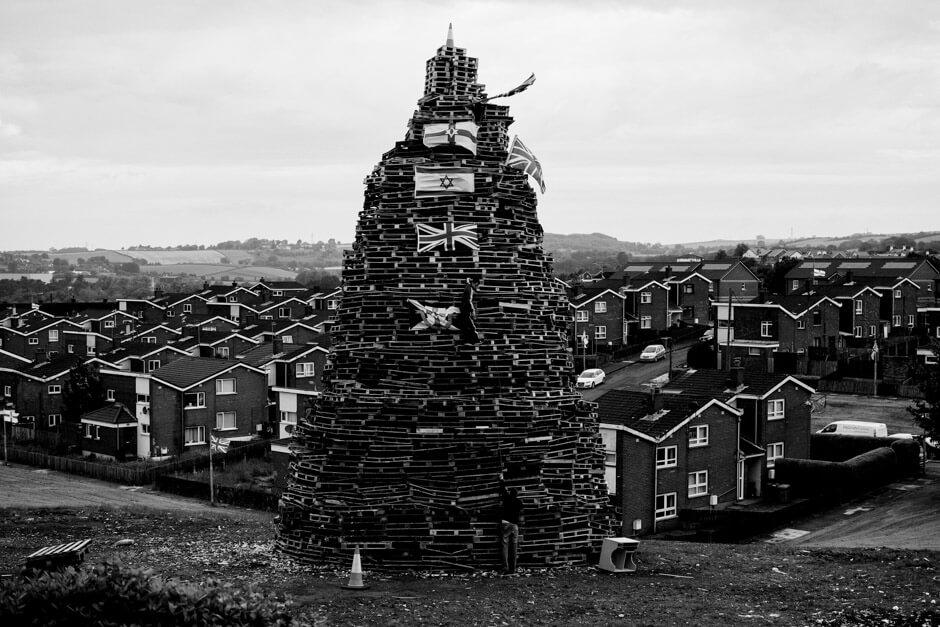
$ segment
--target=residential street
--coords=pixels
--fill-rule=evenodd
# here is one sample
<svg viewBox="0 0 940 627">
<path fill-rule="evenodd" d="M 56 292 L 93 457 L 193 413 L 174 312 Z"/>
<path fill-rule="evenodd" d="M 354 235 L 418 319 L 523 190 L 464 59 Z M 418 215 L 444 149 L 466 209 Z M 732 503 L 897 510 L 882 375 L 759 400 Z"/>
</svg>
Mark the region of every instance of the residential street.
<svg viewBox="0 0 940 627">
<path fill-rule="evenodd" d="M 587 400 L 594 401 L 610 389 L 622 389 L 643 391 L 648 389 L 644 384 L 657 377 L 667 373 L 670 361 L 667 355 L 667 359 L 652 363 L 635 361 L 613 362 L 609 364 L 604 369 L 609 372 L 603 384 L 593 389 L 582 390 L 582 396 Z M 685 364 L 688 351 L 694 342 L 675 347 L 672 357 L 672 364 L 674 369 Z"/>
</svg>

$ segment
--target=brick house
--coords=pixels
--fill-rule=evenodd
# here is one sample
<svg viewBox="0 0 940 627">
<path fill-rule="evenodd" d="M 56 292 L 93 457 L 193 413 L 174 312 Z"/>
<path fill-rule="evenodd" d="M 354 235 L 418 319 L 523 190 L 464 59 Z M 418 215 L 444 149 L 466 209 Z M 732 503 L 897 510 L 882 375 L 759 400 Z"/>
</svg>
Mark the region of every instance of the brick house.
<svg viewBox="0 0 940 627">
<path fill-rule="evenodd" d="M 294 297 L 283 297 L 273 300 L 269 300 L 265 302 L 257 307 L 258 315 L 258 320 L 300 320 L 311 313 L 311 307 L 304 300 Z"/>
<path fill-rule="evenodd" d="M 63 334 L 66 353 L 75 355 L 91 357 L 108 352 L 114 348 L 118 341 L 114 337 L 96 332 L 79 329 L 66 329 Z"/>
<path fill-rule="evenodd" d="M 178 293 L 163 295 L 153 300 L 163 305 L 165 319 L 201 317 L 209 316 L 210 312 L 207 299 L 202 295 L 198 293 L 187 294 Z"/>
<path fill-rule="evenodd" d="M 134 333 L 123 340 L 126 342 L 141 342 L 164 345 L 176 340 L 182 336 L 182 329 L 165 323 L 147 323 L 138 325 Z"/>
<path fill-rule="evenodd" d="M 637 321 L 637 339 L 641 342 L 659 337 L 672 326 L 674 311 L 670 311 L 670 287 L 664 283 L 650 279 L 644 274 L 636 278 L 624 277 L 621 292 L 624 297 L 625 313 Z"/>
<path fill-rule="evenodd" d="M 882 315 L 882 294 L 875 289 L 859 283 L 852 283 L 833 286 L 820 287 L 818 292 L 832 299 L 841 305 L 840 314 L 840 334 L 848 344 L 869 347 L 875 338 L 882 337 L 883 320 Z"/>
<path fill-rule="evenodd" d="M 34 317 L 14 327 L 0 327 L 0 348 L 31 360 L 42 361 L 66 354 L 65 330 L 82 331 L 80 326 L 68 320 L 61 318 Z"/>
<path fill-rule="evenodd" d="M 285 281 L 272 281 L 262 278 L 260 281 L 248 287 L 248 289 L 257 294 L 265 301 L 271 298 L 288 297 L 301 297 L 307 294 L 310 290 L 302 284 L 296 281 L 289 280 Z"/>
<path fill-rule="evenodd" d="M 640 283 L 647 281 L 656 281 L 669 287 L 669 295 L 667 306 L 670 313 L 670 325 L 677 323 L 707 325 L 710 314 L 710 290 L 711 280 L 694 270 L 701 262 L 697 260 L 693 261 L 674 260 L 666 262 L 629 263 L 620 273 L 614 273 L 611 279 L 620 280 L 623 286 L 627 286 L 629 282 Z M 628 277 L 626 282 L 622 277 Z"/>
<path fill-rule="evenodd" d="M 64 391 L 70 376 L 71 369 L 80 363 L 81 359 L 65 357 L 51 362 L 41 362 L 21 368 L 13 395 L 16 409 L 20 416 L 21 425 L 34 425 L 36 438 L 45 444 L 52 443 L 69 443 L 77 436 L 78 424 L 69 424 L 65 416 Z"/>
<path fill-rule="evenodd" d="M 569 328 L 569 338 L 576 353 L 596 354 L 603 352 L 610 352 L 624 345 L 627 334 L 624 306 L 625 298 L 615 290 L 605 287 L 596 287 L 594 283 L 586 286 L 576 285 L 568 293 L 569 302 L 573 313 L 573 323 Z M 586 334 L 587 346 L 582 342 Z"/>
<path fill-rule="evenodd" d="M 736 259 L 727 259 L 723 260 L 703 261 L 695 268 L 695 272 L 709 280 L 709 292 L 713 303 L 728 299 L 730 294 L 733 299 L 746 302 L 757 297 L 760 290 L 760 280 L 748 266 Z"/>
<path fill-rule="evenodd" d="M 179 455 L 192 450 L 207 450 L 210 433 L 232 440 L 249 440 L 265 428 L 267 396 L 265 371 L 242 362 L 222 359 L 191 357 L 183 357 L 150 374 L 150 405 L 149 410 L 152 447 L 167 450 L 167 455 Z"/>
<path fill-rule="evenodd" d="M 137 419 L 122 403 L 113 403 L 106 406 L 84 414 L 80 418 L 82 431 L 81 446 L 82 454 L 120 461 L 137 458 Z"/>
<path fill-rule="evenodd" d="M 128 342 L 111 351 L 100 356 L 103 367 L 138 373 L 148 373 L 159 369 L 180 357 L 189 354 L 175 346 L 138 342 Z"/>
<path fill-rule="evenodd" d="M 117 299 L 118 307 L 118 311 L 129 314 L 139 321 L 145 323 L 158 323 L 165 318 L 165 307 L 162 303 L 160 298 L 158 297 L 152 300 L 136 298 L 121 298 Z"/>
<path fill-rule="evenodd" d="M 722 503 L 735 500 L 737 481 L 735 455 L 741 411 L 723 401 L 712 399 L 698 403 L 673 395 L 622 390 L 611 390 L 598 399 L 598 422 L 606 450 L 605 473 L 609 491 L 622 518 L 622 533 L 631 534 L 639 520 L 640 535 L 664 531 L 677 526 L 679 510 L 707 505 L 712 494 Z"/>
<path fill-rule="evenodd" d="M 805 291 L 807 282 L 815 284 L 830 284 L 863 280 L 870 286 L 869 279 L 876 279 L 882 282 L 891 282 L 895 280 L 905 278 L 910 280 L 918 286 L 918 305 L 931 306 L 937 304 L 937 291 L 940 284 L 940 270 L 930 258 L 908 257 L 859 257 L 851 259 L 808 259 L 791 269 L 786 276 L 787 293 Z"/>
</svg>

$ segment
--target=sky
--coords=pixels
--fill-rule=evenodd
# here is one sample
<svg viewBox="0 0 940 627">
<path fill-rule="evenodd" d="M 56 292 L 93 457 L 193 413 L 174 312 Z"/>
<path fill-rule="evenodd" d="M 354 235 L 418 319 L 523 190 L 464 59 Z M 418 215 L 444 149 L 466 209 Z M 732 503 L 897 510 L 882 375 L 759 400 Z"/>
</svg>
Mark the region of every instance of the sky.
<svg viewBox="0 0 940 627">
<path fill-rule="evenodd" d="M 0 4 L 0 250 L 198 244 L 250 238 L 352 242 L 363 197 L 363 178 L 403 134 L 423 90 L 425 63 L 445 41 L 449 22 L 457 45 L 479 60 L 479 78 L 492 96 L 536 73 L 531 89 L 499 102 L 511 106 L 514 131 L 540 159 L 548 191 L 538 197 L 541 226 L 550 233 L 604 233 L 622 240 L 669 244 L 720 239 L 773 238 L 940 230 L 940 4 L 934 0 L 699 1 L 413 1 L 3 0 Z"/>
</svg>

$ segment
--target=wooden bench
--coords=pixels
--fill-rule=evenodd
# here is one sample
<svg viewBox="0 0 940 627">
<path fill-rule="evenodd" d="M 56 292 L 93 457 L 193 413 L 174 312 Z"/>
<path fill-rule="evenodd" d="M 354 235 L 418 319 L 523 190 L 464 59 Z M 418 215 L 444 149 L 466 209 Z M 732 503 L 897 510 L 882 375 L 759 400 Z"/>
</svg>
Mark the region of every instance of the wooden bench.
<svg viewBox="0 0 940 627">
<path fill-rule="evenodd" d="M 65 567 L 79 565 L 84 559 L 85 553 L 91 540 L 85 539 L 42 548 L 27 556 L 24 561 L 24 568 L 35 570 L 54 570 Z"/>
</svg>

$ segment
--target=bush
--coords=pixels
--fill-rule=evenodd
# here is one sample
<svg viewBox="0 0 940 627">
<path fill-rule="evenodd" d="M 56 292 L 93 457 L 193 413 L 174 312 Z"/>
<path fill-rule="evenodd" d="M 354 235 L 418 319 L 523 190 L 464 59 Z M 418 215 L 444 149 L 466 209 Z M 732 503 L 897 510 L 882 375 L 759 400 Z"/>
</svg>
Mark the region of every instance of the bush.
<svg viewBox="0 0 940 627">
<path fill-rule="evenodd" d="M 118 562 L 106 562 L 80 570 L 69 568 L 59 572 L 44 573 L 37 577 L 0 581 L 0 623 L 6 627 L 16 627 L 28 625 L 93 625 L 108 626 L 128 625 L 155 626 L 188 625 L 224 625 L 247 626 L 288 625 L 295 624 L 285 612 L 287 605 L 253 589 L 239 590 L 210 579 L 204 584 L 184 583 L 174 579 L 168 580 L 155 576 L 152 572 L 127 567 Z"/>
</svg>

